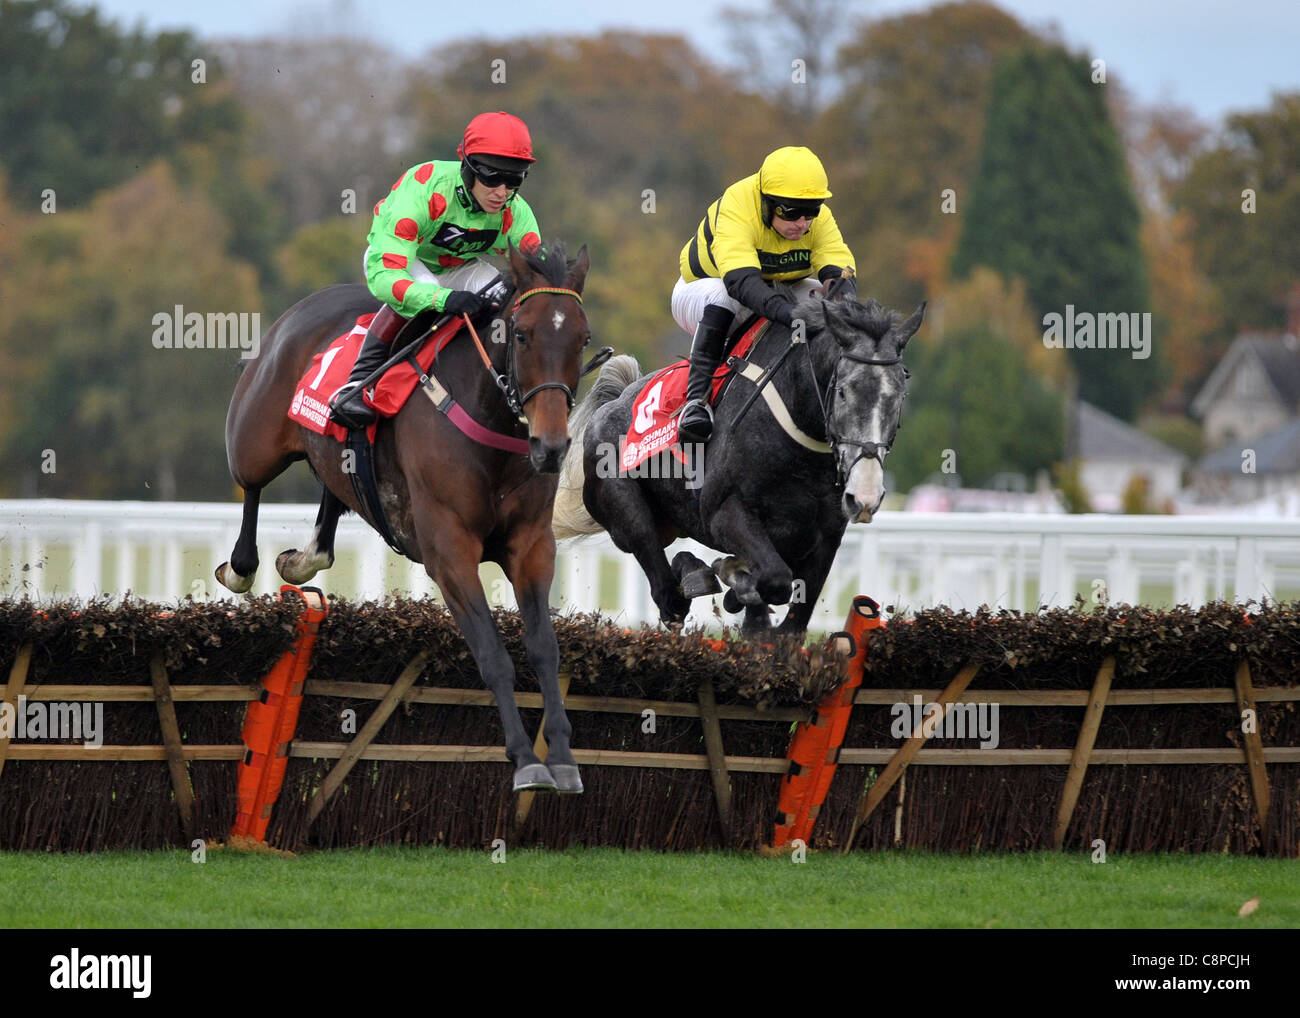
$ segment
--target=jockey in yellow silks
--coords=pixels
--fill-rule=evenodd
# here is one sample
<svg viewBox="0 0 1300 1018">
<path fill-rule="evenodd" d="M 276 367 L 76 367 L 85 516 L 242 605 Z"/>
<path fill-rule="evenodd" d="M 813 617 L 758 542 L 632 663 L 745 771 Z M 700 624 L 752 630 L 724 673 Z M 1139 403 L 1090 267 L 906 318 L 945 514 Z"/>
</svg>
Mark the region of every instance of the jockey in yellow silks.
<svg viewBox="0 0 1300 1018">
<path fill-rule="evenodd" d="M 713 432 L 712 412 L 706 397 L 710 380 L 721 359 L 726 336 L 737 312 L 745 308 L 788 326 L 793 323 L 794 301 L 772 289 L 771 282 L 792 282 L 796 299 L 810 294 L 818 285 L 854 267 L 854 260 L 825 201 L 831 196 L 827 175 L 818 157 L 806 147 L 782 147 L 767 156 L 758 173 L 732 184 L 708 209 L 694 236 L 682 249 L 679 262 L 681 276 L 672 292 L 671 309 L 675 321 L 693 335 L 687 398 L 678 427 L 684 440 L 706 442 Z"/>
</svg>

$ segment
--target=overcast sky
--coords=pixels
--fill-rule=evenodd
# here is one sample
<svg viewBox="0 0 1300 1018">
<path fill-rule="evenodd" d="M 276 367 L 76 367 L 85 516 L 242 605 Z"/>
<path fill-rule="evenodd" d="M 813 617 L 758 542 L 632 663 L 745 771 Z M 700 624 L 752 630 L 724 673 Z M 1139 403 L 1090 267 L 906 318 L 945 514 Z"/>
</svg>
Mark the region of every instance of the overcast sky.
<svg viewBox="0 0 1300 1018">
<path fill-rule="evenodd" d="M 1107 69 L 1144 101 L 1171 101 L 1193 108 L 1205 120 L 1216 121 L 1228 111 L 1266 107 L 1272 90 L 1300 90 L 1300 4 L 1295 0 L 1064 0 L 1004 0 L 1000 6 L 1034 29 L 1055 23 L 1068 45 L 1106 60 Z M 401 0 L 205 0 L 179 5 L 173 0 L 99 0 L 98 7 L 127 27 L 142 22 L 146 28 L 187 27 L 203 38 L 332 32 L 370 36 L 413 58 L 461 37 L 513 39 L 528 34 L 593 34 L 610 27 L 683 34 L 720 65 L 728 62 L 725 6 L 762 10 L 767 5 L 753 0 L 658 0 L 615 5 L 606 0 L 561 0 L 549 5 L 508 0 L 480 4 L 471 2 L 421 3 Z M 932 6 L 912 0 L 845 0 L 841 9 L 873 17 Z"/>
</svg>

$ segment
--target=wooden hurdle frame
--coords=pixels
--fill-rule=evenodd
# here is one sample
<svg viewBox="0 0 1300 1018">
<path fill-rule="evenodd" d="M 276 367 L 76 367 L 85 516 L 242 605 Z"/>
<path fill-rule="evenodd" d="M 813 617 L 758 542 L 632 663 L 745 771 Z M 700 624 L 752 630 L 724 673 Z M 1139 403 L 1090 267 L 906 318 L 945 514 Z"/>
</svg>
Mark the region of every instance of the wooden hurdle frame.
<svg viewBox="0 0 1300 1018">
<path fill-rule="evenodd" d="M 1231 689 L 1111 690 L 1115 657 L 1104 659 L 1089 690 L 969 690 L 979 670 L 975 663 L 962 667 L 944 689 L 861 689 L 872 632 L 886 625 L 870 597 L 854 600 L 844 630 L 830 639 L 844 659 L 847 680 L 813 711 L 789 707 L 768 709 L 718 704 L 706 679 L 693 702 L 578 695 L 565 697 L 567 710 L 640 715 L 648 708 L 660 715 L 700 719 L 705 753 L 693 754 L 574 749 L 579 765 L 709 770 L 724 844 L 732 845 L 730 775 L 741 771 L 781 775 L 771 845 L 780 850 L 799 840 L 807 845 L 839 764 L 882 766 L 883 770 L 863 793 L 844 852 L 853 849 L 862 826 L 912 765 L 1062 766 L 1067 768 L 1058 803 L 1051 844 L 1062 846 L 1089 766 L 1164 764 L 1227 764 L 1247 767 L 1257 823 L 1262 831 L 1270 811 L 1267 764 L 1300 763 L 1300 747 L 1265 747 L 1257 730 L 1243 732 L 1244 747 L 1180 749 L 1094 749 L 1094 742 L 1105 709 L 1166 704 L 1232 704 L 1237 711 L 1256 711 L 1259 703 L 1300 702 L 1300 687 L 1253 689 L 1249 661 L 1238 662 Z M 312 680 L 307 677 L 313 644 L 326 611 L 317 591 L 284 585 L 281 599 L 302 599 L 294 645 L 256 685 L 171 685 L 160 655 L 149 661 L 150 685 L 68 685 L 30 682 L 31 644 L 21 646 L 11 666 L 2 700 L 15 705 L 19 696 L 50 701 L 155 702 L 164 743 L 156 746 L 106 746 L 26 745 L 0 736 L 0 779 L 6 760 L 165 761 L 185 836 L 193 837 L 194 799 L 187 772 L 189 760 L 227 760 L 239 765 L 239 810 L 230 834 L 262 842 L 289 757 L 338 760 L 310 801 L 309 823 L 319 816 L 358 761 L 501 762 L 502 746 L 384 744 L 373 741 L 390 715 L 401 703 L 495 707 L 491 691 L 414 686 L 428 663 L 424 651 L 413 657 L 394 684 Z M 938 721 L 956 704 L 986 701 L 1005 706 L 1064 706 L 1084 708 L 1074 749 L 934 749 L 921 726 L 898 748 L 855 748 L 842 746 L 853 706 L 907 703 L 916 695 L 942 706 Z M 377 708 L 349 743 L 297 740 L 293 731 L 301 698 L 312 694 L 378 701 Z M 175 702 L 248 702 L 244 745 L 185 745 L 176 720 Z M 720 721 L 765 721 L 797 725 L 785 757 L 727 756 Z M 533 797 L 519 796 L 515 817 L 516 831 L 529 816 Z M 520 692 L 516 699 L 523 708 L 542 708 L 541 694 Z"/>
</svg>

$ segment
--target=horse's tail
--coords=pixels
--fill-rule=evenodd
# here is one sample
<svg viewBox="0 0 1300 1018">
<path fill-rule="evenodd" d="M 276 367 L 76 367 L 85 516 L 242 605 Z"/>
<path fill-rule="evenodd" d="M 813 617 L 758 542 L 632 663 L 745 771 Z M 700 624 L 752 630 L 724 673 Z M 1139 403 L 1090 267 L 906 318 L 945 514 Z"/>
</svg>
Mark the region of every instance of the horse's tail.
<svg viewBox="0 0 1300 1018">
<path fill-rule="evenodd" d="M 578 404 L 570 418 L 569 429 L 572 445 L 562 467 L 553 513 L 552 528 L 555 538 L 560 539 L 595 534 L 603 530 L 586 509 L 583 499 L 584 471 L 582 446 L 586 429 L 597 410 L 618 397 L 641 376 L 641 370 L 635 358 L 629 355 L 621 355 L 613 358 L 603 366 L 591 390 Z"/>
</svg>

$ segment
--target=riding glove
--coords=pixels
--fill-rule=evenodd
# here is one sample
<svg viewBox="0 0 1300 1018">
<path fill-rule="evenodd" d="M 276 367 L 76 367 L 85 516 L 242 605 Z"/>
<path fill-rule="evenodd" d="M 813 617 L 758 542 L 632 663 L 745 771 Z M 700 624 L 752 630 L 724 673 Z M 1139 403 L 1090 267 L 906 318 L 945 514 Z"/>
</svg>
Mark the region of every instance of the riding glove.
<svg viewBox="0 0 1300 1018">
<path fill-rule="evenodd" d="M 466 314 L 473 318 L 481 312 L 491 306 L 489 301 L 473 292 L 461 290 L 454 290 L 448 296 L 443 307 L 443 312 L 455 315 Z"/>
<path fill-rule="evenodd" d="M 774 292 L 763 279 L 759 269 L 748 267 L 728 272 L 723 281 L 729 295 L 747 307 L 769 319 L 788 326 L 792 325 L 794 316 L 794 304 L 788 297 Z"/>
</svg>

